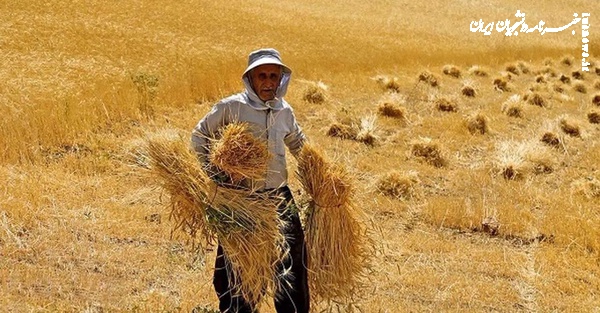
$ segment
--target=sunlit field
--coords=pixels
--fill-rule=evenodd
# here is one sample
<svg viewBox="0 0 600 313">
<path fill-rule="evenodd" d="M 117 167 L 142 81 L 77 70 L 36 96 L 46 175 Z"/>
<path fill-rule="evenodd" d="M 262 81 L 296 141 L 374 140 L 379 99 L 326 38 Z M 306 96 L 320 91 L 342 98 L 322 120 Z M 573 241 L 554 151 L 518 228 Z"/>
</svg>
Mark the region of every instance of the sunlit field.
<svg viewBox="0 0 600 313">
<path fill-rule="evenodd" d="M 0 288 L 0 311 L 17 312 L 208 312 L 217 308 L 217 299 L 211 283 L 215 251 L 195 249 L 187 235 L 171 231 L 167 194 L 147 178 L 139 153 L 148 135 L 169 130 L 188 141 L 192 129 L 217 100 L 243 89 L 241 78 L 250 51 L 263 47 L 275 47 L 294 72 L 287 98 L 310 141 L 356 176 L 359 204 L 363 211 L 372 255 L 363 289 L 352 299 L 337 303 L 312 303 L 315 312 L 600 312 L 600 57 L 599 3 L 592 1 L 455 1 L 451 4 L 408 1 L 209 1 L 5 1 L 0 2 Z M 549 28 L 570 24 L 574 13 L 589 13 L 589 72 L 582 71 L 582 21 L 559 33 L 524 33 L 509 37 L 495 30 L 489 36 L 469 30 L 471 21 L 516 20 L 515 11 L 526 12 L 526 22 L 531 28 L 543 20 Z M 302 199 L 300 183 L 293 176 L 290 184 L 298 199 Z M 260 312 L 274 312 L 272 301 L 265 301 Z M 297 165 L 289 154 L 291 174 Z"/>
</svg>

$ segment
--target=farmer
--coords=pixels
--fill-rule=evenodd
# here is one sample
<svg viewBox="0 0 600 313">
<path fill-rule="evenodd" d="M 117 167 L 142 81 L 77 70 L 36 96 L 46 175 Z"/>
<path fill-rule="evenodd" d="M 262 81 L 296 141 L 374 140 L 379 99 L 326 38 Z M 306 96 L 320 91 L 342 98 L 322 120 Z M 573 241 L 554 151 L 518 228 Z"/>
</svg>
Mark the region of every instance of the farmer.
<svg viewBox="0 0 600 313">
<path fill-rule="evenodd" d="M 287 175 L 285 152 L 285 145 L 295 157 L 298 154 L 306 138 L 298 124 L 290 106 L 283 98 L 286 93 L 291 74 L 291 69 L 282 63 L 279 52 L 274 49 L 261 49 L 250 53 L 247 67 L 242 76 L 245 87 L 244 91 L 221 100 L 199 122 L 192 132 L 192 146 L 207 171 L 215 180 L 226 184 L 226 178 L 207 161 L 210 149 L 209 138 L 216 138 L 219 134 L 219 130 L 230 123 L 245 122 L 254 136 L 265 140 L 272 155 L 263 180 L 244 180 L 241 184 L 251 190 L 269 192 L 285 199 L 278 208 L 281 218 L 286 221 L 288 226 L 283 231 L 290 248 L 290 257 L 280 264 L 278 270 L 281 273 L 288 270 L 290 275 L 286 275 L 289 284 L 283 284 L 275 293 L 275 309 L 281 313 L 304 313 L 309 311 L 309 296 L 306 263 L 306 250 L 303 231 L 290 189 L 287 185 Z M 235 294 L 233 287 L 237 279 L 231 269 L 231 264 L 221 245 L 218 245 L 213 282 L 219 301 L 220 312 L 257 312 L 240 294 Z"/>
</svg>

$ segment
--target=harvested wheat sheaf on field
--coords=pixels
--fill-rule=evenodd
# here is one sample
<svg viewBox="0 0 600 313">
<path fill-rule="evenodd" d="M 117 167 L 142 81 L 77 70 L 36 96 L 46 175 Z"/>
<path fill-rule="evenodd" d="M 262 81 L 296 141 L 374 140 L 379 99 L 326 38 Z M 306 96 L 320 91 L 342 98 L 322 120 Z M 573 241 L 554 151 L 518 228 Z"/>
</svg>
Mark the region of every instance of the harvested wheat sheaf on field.
<svg viewBox="0 0 600 313">
<path fill-rule="evenodd" d="M 455 97 L 449 96 L 432 95 L 430 97 L 434 104 L 436 109 L 441 112 L 458 112 L 458 103 Z"/>
<path fill-rule="evenodd" d="M 259 303 L 262 293 L 274 290 L 275 264 L 285 256 L 283 235 L 279 231 L 281 224 L 276 212 L 278 200 L 240 190 L 229 189 L 218 186 L 204 172 L 195 154 L 189 150 L 188 145 L 179 138 L 174 139 L 158 135 L 148 139 L 147 146 L 147 154 L 150 161 L 150 173 L 170 195 L 171 216 L 175 222 L 174 230 L 182 230 L 194 236 L 201 233 L 200 243 L 213 243 L 216 237 L 224 248 L 232 264 L 233 269 L 240 278 L 240 285 L 234 287 L 250 302 Z M 231 142 L 231 147 L 237 146 Z"/>
<path fill-rule="evenodd" d="M 374 79 L 380 86 L 382 88 L 387 91 L 393 92 L 397 92 L 401 90 L 400 81 L 398 77 L 383 76 L 379 75 L 374 78 Z"/>
<path fill-rule="evenodd" d="M 320 151 L 306 143 L 299 155 L 298 170 L 298 177 L 304 189 L 311 198 L 310 206 L 306 213 L 306 238 L 309 254 L 309 283 L 312 297 L 320 300 L 348 299 L 356 295 L 362 280 L 367 259 L 366 241 L 364 235 L 364 227 L 358 222 L 359 209 L 353 202 L 353 182 L 350 175 L 341 167 L 328 162 Z"/>
<path fill-rule="evenodd" d="M 472 134 L 485 134 L 490 132 L 489 124 L 489 118 L 485 115 L 480 112 L 476 112 L 466 117 L 464 123 L 468 130 Z"/>
<path fill-rule="evenodd" d="M 461 88 L 461 94 L 467 97 L 475 97 L 477 94 L 477 89 L 475 84 L 474 81 L 467 79 L 463 81 L 463 84 Z"/>
<path fill-rule="evenodd" d="M 328 97 L 327 90 L 328 92 L 328 86 L 323 83 L 324 82 L 318 81 L 320 82 L 309 82 L 308 85 L 304 91 L 303 100 L 313 104 L 320 104 L 326 101 Z"/>
<path fill-rule="evenodd" d="M 505 65 L 505 71 L 506 71 L 515 75 L 520 75 L 520 71 L 518 66 L 516 64 L 512 63 Z"/>
<path fill-rule="evenodd" d="M 486 77 L 489 75 L 487 70 L 477 65 L 474 65 L 468 70 L 469 74 L 480 77 Z"/>
<path fill-rule="evenodd" d="M 460 68 L 457 67 L 457 66 L 449 64 L 450 65 L 445 65 L 442 70 L 442 72 L 446 75 L 456 78 L 460 78 L 462 75 Z"/>
<path fill-rule="evenodd" d="M 419 160 L 426 163 L 438 168 L 444 167 L 448 165 L 448 161 L 445 155 L 446 154 L 439 143 L 428 137 L 424 137 L 417 140 L 412 141 L 410 144 L 410 154 Z"/>
<path fill-rule="evenodd" d="M 533 140 L 520 142 L 512 141 L 502 141 L 497 143 L 496 152 L 496 160 L 493 162 L 497 173 L 507 180 L 521 180 L 531 174 L 547 174 L 553 172 L 558 162 L 551 152 L 548 147 L 544 146 Z"/>
<path fill-rule="evenodd" d="M 419 74 L 418 78 L 418 82 L 423 82 L 427 84 L 432 87 L 438 87 L 440 79 L 435 75 L 429 71 L 424 71 Z"/>
<path fill-rule="evenodd" d="M 588 198 L 596 198 L 600 197 L 600 180 L 594 177 L 586 177 L 577 180 L 571 183 L 571 189 L 574 194 L 580 194 L 585 196 Z"/>
<path fill-rule="evenodd" d="M 372 146 L 376 144 L 379 138 L 375 135 L 376 127 L 376 115 L 371 115 L 361 118 L 360 123 L 360 127 L 358 132 L 356 136 L 356 140 L 365 144 Z"/>
<path fill-rule="evenodd" d="M 596 124 L 600 124 L 600 110 L 597 110 L 593 109 L 588 112 L 587 116 L 589 123 Z"/>
<path fill-rule="evenodd" d="M 411 171 L 405 173 L 397 171 L 392 171 L 385 174 L 380 177 L 377 183 L 377 190 L 387 196 L 405 200 L 419 198 L 421 193 L 419 191 L 418 186 L 420 182 L 417 172 Z"/>
<path fill-rule="evenodd" d="M 392 94 L 392 95 L 385 97 L 381 99 L 378 105 L 378 113 L 383 116 L 394 118 L 403 121 L 407 121 L 407 109 L 402 105 L 406 105 L 406 97 L 399 94 Z"/>
<path fill-rule="evenodd" d="M 356 137 L 359 130 L 355 125 L 350 125 L 342 123 L 336 122 L 335 122 L 330 125 L 328 130 L 326 134 L 329 136 L 333 137 L 337 137 L 343 139 L 349 139 L 354 140 Z"/>
<path fill-rule="evenodd" d="M 494 89 L 501 92 L 508 92 L 512 90 L 513 90 L 513 88 L 511 84 L 510 85 L 509 80 L 504 77 L 498 77 L 493 80 Z"/>
<path fill-rule="evenodd" d="M 374 146 L 378 143 L 379 137 L 375 134 L 377 129 L 376 124 L 377 119 L 375 115 L 369 115 L 358 120 L 352 119 L 340 122 L 335 122 L 330 125 L 326 135 L 333 137 L 337 137 L 343 139 L 348 139 L 358 141 L 370 146 Z"/>
<path fill-rule="evenodd" d="M 505 114 L 510 117 L 520 118 L 523 117 L 524 102 L 521 100 L 520 96 L 515 94 L 510 97 L 502 104 L 501 111 Z"/>
</svg>

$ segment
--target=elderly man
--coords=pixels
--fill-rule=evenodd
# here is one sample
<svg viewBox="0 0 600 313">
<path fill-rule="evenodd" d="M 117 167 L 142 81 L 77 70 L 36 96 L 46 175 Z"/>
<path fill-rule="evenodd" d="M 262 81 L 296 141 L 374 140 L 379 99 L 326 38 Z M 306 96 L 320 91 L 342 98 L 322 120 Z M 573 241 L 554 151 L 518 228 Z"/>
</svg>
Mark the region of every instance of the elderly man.
<svg viewBox="0 0 600 313">
<path fill-rule="evenodd" d="M 250 53 L 247 67 L 242 76 L 245 87 L 244 91 L 221 100 L 212 109 L 196 126 L 192 135 L 192 146 L 201 161 L 205 164 L 208 171 L 214 173 L 207 161 L 210 148 L 209 138 L 215 138 L 221 128 L 231 123 L 246 122 L 254 136 L 265 140 L 272 155 L 268 165 L 268 170 L 263 180 L 246 180 L 241 183 L 250 190 L 269 191 L 286 199 L 278 209 L 288 226 L 283 231 L 290 248 L 290 256 L 280 267 L 280 272 L 289 271 L 288 280 L 291 284 L 281 284 L 283 288 L 276 289 L 275 306 L 278 313 L 304 313 L 309 311 L 309 296 L 306 263 L 306 251 L 303 231 L 297 210 L 290 209 L 295 207 L 291 192 L 287 184 L 287 174 L 285 151 L 285 145 L 293 155 L 297 155 L 306 139 L 294 116 L 292 108 L 283 98 L 287 90 L 291 74 L 291 69 L 282 63 L 279 52 L 274 49 L 261 49 Z M 224 250 L 219 244 L 217 254 L 213 283 L 220 302 L 219 306 L 220 312 L 257 312 L 240 294 L 234 294 L 232 288 L 236 279 L 235 274 L 231 270 L 231 265 Z"/>
</svg>

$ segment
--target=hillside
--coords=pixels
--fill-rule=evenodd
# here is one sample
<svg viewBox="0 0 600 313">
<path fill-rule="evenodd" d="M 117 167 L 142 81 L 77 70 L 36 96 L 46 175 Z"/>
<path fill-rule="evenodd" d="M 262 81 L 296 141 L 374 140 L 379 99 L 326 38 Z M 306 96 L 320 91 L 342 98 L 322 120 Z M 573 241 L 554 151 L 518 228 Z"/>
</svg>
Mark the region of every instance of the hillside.
<svg viewBox="0 0 600 313">
<path fill-rule="evenodd" d="M 76 311 L 95 312 L 148 311 L 189 312 L 196 307 L 217 307 L 211 279 L 215 251 L 194 251 L 184 234 L 171 233 L 167 195 L 148 181 L 138 157 L 147 135 L 168 130 L 187 140 L 192 128 L 217 100 L 242 89 L 240 78 L 249 51 L 266 46 L 277 48 L 294 72 L 287 98 L 308 137 L 357 177 L 358 200 L 372 241 L 373 258 L 366 287 L 353 303 L 328 306 L 316 303 L 314 308 L 346 312 L 358 308 L 365 312 L 412 312 L 435 311 L 480 312 L 594 311 L 600 309 L 600 141 L 600 62 L 581 72 L 581 22 L 560 33 L 505 35 L 495 31 L 489 36 L 469 31 L 471 21 L 517 20 L 514 13 L 520 9 L 531 27 L 543 19 L 550 28 L 569 24 L 576 13 L 590 12 L 590 51 L 593 60 L 600 49 L 600 33 L 595 28 L 600 5 L 589 1 L 526 3 L 519 1 L 455 1 L 451 4 L 403 1 L 347 1 L 340 3 L 318 0 L 286 3 L 263 1 L 120 1 L 35 1 L 0 3 L 0 182 L 0 307 L 16 312 Z M 373 137 L 368 143 L 327 135 L 333 125 L 361 126 Z M 322 104 L 304 100 L 309 88 L 318 80 L 328 86 Z M 297 179 L 291 179 L 292 189 L 301 199 Z M 265 312 L 273 312 L 271 303 L 265 303 Z M 435 87 L 427 77 L 436 77 Z"/>
</svg>

